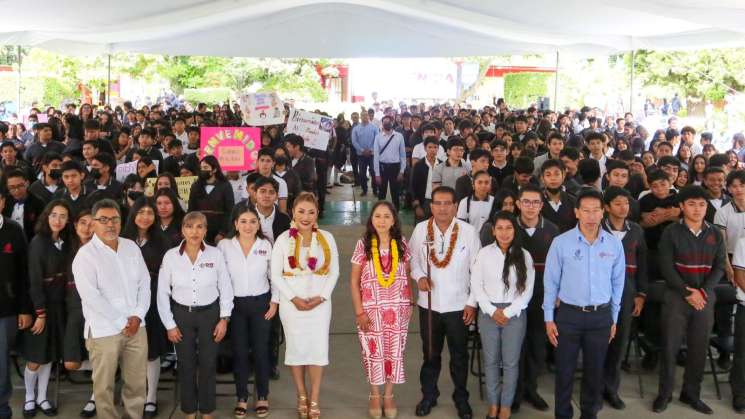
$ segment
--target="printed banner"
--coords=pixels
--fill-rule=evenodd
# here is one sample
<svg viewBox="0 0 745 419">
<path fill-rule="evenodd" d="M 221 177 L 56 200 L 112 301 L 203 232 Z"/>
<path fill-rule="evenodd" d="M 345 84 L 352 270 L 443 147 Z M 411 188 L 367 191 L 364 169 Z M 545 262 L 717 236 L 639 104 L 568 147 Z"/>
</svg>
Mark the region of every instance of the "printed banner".
<svg viewBox="0 0 745 419">
<path fill-rule="evenodd" d="M 207 155 L 214 155 L 218 160 L 223 171 L 249 171 L 255 169 L 258 151 L 260 147 L 260 139 L 261 137 L 260 128 L 246 127 L 202 127 L 200 131 L 200 159 Z"/>
<path fill-rule="evenodd" d="M 255 126 L 263 126 L 284 124 L 285 120 L 285 113 L 284 106 L 277 93 L 247 93 L 241 95 L 239 101 L 243 119 L 246 125 Z"/>
<path fill-rule="evenodd" d="M 326 150 L 334 128 L 334 122 L 332 118 L 321 115 L 291 108 L 285 134 L 293 133 L 301 136 L 304 140 L 305 147 L 324 151 Z"/>
<path fill-rule="evenodd" d="M 198 178 L 197 176 L 189 176 L 187 177 L 176 177 L 177 191 L 179 196 L 184 202 L 188 202 L 192 185 Z M 154 195 L 157 178 L 146 178 L 145 193 L 146 196 L 152 196 Z"/>
</svg>

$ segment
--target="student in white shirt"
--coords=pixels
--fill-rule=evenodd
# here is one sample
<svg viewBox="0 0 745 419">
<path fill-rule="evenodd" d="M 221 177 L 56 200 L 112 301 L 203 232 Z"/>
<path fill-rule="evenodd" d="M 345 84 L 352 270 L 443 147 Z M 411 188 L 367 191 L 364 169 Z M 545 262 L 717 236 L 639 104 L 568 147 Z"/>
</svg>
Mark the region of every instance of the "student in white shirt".
<svg viewBox="0 0 745 419">
<path fill-rule="evenodd" d="M 488 219 L 493 210 L 494 202 L 494 197 L 490 195 L 492 178 L 487 171 L 478 171 L 473 178 L 473 193 L 460 201 L 458 208 L 457 218 L 466 222 L 475 228 L 475 232 L 480 232 L 483 225 Z"/>
<path fill-rule="evenodd" d="M 521 247 L 515 239 L 519 229 L 515 216 L 505 211 L 500 211 L 495 216 L 493 232 L 496 242 L 485 247 L 480 250 L 473 265 L 471 275 L 471 289 L 478 302 L 479 308 L 479 327 L 484 355 L 487 399 L 489 406 L 487 418 L 509 419 L 510 414 L 519 374 L 519 362 L 527 325 L 527 317 L 525 311 L 532 296 L 535 277 L 533 262 L 529 252 Z"/>
<path fill-rule="evenodd" d="M 441 367 L 441 353 L 446 336 L 450 353 L 450 374 L 455 387 L 453 397 L 459 417 L 471 417 L 472 411 L 468 401 L 468 393 L 466 387 L 468 372 L 467 336 L 468 326 L 474 319 L 476 312 L 476 300 L 469 290 L 470 280 L 470 267 L 480 247 L 480 241 L 472 226 L 455 218 L 456 212 L 455 192 L 451 187 L 442 186 L 433 190 L 431 206 L 433 217 L 420 223 L 415 227 L 410 243 L 412 257 L 411 276 L 416 279 L 419 291 L 420 327 L 424 351 L 424 360 L 420 374 L 423 397 L 416 407 L 416 416 L 426 416 L 437 403 L 439 393 L 437 382 Z M 432 330 L 428 326 L 427 292 L 431 292 Z M 432 337 L 432 354 L 429 353 L 429 336 Z M 430 264 L 431 276 L 427 277 L 427 264 Z M 429 256 L 427 252 L 427 242 L 431 242 Z"/>
<path fill-rule="evenodd" d="M 146 396 L 146 374 L 148 350 L 144 319 L 151 303 L 150 276 L 139 247 L 132 241 L 118 236 L 121 230 L 121 215 L 119 207 L 113 200 L 103 199 L 95 204 L 92 209 L 94 235 L 90 242 L 81 247 L 74 259 L 72 269 L 77 289 L 80 295 L 85 321 L 86 346 L 88 350 L 93 371 L 92 377 L 98 417 L 105 418 L 119 417 L 114 401 L 113 391 L 117 370 L 120 366 L 123 383 L 122 396 L 126 415 L 130 417 L 142 417 Z"/>
<path fill-rule="evenodd" d="M 244 417 L 247 411 L 249 368 L 249 361 L 252 353 L 255 372 L 256 394 L 254 410 L 259 418 L 269 414 L 268 392 L 271 366 L 269 351 L 269 343 L 272 318 L 277 314 L 278 296 L 270 284 L 270 265 L 272 246 L 262 232 L 258 211 L 245 201 L 237 205 L 232 215 L 232 229 L 227 239 L 220 241 L 217 247 L 222 251 L 233 286 L 234 308 L 231 318 L 231 338 L 233 347 L 234 370 L 237 398 L 237 404 L 234 410 L 235 417 Z"/>
<path fill-rule="evenodd" d="M 182 222 L 183 243 L 165 253 L 158 280 L 158 312 L 167 331 L 169 340 L 174 343 L 179 361 L 179 384 L 181 391 L 181 409 L 187 419 L 195 419 L 197 410 L 203 419 L 213 419 L 213 413 L 216 409 L 216 370 L 218 346 L 224 337 L 233 307 L 233 288 L 223 255 L 218 249 L 204 244 L 207 231 L 207 219 L 200 211 L 187 213 Z"/>
</svg>

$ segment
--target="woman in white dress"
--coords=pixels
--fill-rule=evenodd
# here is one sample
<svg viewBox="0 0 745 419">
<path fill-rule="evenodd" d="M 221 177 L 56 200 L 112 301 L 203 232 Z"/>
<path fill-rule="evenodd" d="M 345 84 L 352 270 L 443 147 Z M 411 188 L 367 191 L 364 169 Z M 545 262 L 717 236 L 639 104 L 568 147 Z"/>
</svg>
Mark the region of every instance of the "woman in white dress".
<svg viewBox="0 0 745 419">
<path fill-rule="evenodd" d="M 339 275 L 338 252 L 333 235 L 317 228 L 318 212 L 318 203 L 313 193 L 303 192 L 296 197 L 293 206 L 293 221 L 290 229 L 277 237 L 272 253 L 271 265 L 272 279 L 280 294 L 280 304 L 279 313 L 284 329 L 286 345 L 285 364 L 290 366 L 296 387 L 298 402 L 298 417 L 316 419 L 320 417 L 319 398 L 323 367 L 328 364 L 329 328 L 331 317 L 331 296 Z M 310 401 L 305 384 L 306 371 L 310 378 Z"/>
</svg>

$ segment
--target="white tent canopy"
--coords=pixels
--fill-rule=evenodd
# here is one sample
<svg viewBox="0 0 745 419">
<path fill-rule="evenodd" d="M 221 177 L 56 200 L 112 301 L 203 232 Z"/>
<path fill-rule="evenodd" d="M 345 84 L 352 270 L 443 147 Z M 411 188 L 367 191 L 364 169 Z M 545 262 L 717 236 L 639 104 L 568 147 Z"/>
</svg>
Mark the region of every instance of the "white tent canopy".
<svg viewBox="0 0 745 419">
<path fill-rule="evenodd" d="M 564 51 L 586 55 L 611 53 L 636 49 L 692 49 L 745 46 L 745 0 L 535 0 L 529 1 L 479 0 L 138 0 L 93 2 L 89 0 L 39 0 L 31 3 L 14 0 L 0 1 L 4 19 L 0 30 L 0 44 L 34 46 L 69 54 L 102 54 L 120 51 L 177 55 L 280 57 L 423 57 L 489 55 Z"/>
</svg>

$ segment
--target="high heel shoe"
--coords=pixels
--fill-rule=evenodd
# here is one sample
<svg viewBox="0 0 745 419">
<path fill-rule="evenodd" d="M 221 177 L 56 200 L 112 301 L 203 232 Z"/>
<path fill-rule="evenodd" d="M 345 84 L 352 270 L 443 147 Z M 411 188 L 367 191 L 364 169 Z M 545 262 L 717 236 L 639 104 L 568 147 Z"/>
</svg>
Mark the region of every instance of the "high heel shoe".
<svg viewBox="0 0 745 419">
<path fill-rule="evenodd" d="M 309 415 L 308 401 L 307 396 L 298 396 L 298 403 L 297 408 L 298 418 L 301 419 L 308 419 Z"/>
<path fill-rule="evenodd" d="M 321 414 L 320 410 L 319 403 L 314 401 L 311 401 L 309 405 L 309 419 L 319 419 Z"/>
<path fill-rule="evenodd" d="M 381 419 L 382 415 L 383 415 L 382 406 L 379 401 L 379 406 L 376 408 L 371 408 L 369 407 L 368 411 L 370 419 Z M 369 400 L 377 399 L 379 400 L 380 399 L 380 395 L 373 395 L 371 394 L 368 396 Z"/>
<path fill-rule="evenodd" d="M 395 419 L 397 416 L 397 412 L 398 414 L 397 408 L 384 408 L 384 414 L 387 419 Z M 382 397 L 385 399 L 393 399 L 395 395 L 391 395 L 387 396 L 385 395 Z"/>
</svg>

